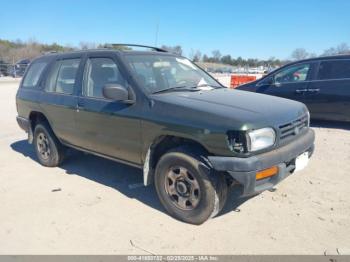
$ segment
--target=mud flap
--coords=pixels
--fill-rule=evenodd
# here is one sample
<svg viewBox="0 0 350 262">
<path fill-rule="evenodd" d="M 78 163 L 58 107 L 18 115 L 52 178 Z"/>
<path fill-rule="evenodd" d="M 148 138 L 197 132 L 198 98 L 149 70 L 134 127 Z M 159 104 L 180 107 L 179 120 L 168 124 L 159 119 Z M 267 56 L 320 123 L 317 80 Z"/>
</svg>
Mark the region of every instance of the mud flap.
<svg viewBox="0 0 350 262">
<path fill-rule="evenodd" d="M 148 186 L 148 185 L 152 184 L 153 180 L 153 174 L 154 172 L 151 166 L 150 165 L 151 151 L 151 147 L 150 147 L 147 152 L 144 163 L 143 170 L 143 180 L 144 186 Z"/>
<path fill-rule="evenodd" d="M 28 130 L 28 134 L 27 132 L 28 136 L 28 143 L 31 144 L 33 143 L 34 135 L 33 136 L 33 131 L 31 127 L 31 125 L 30 123 Z"/>
</svg>

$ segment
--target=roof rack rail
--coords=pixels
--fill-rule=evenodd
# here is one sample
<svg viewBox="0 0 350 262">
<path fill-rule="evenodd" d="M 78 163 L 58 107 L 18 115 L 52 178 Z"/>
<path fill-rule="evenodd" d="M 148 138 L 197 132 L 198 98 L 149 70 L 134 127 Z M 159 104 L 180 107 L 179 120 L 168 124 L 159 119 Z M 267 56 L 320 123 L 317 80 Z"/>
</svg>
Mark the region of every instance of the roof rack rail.
<svg viewBox="0 0 350 262">
<path fill-rule="evenodd" d="M 114 47 L 118 46 L 133 47 L 137 47 L 146 48 L 159 52 L 169 52 L 166 50 L 161 48 L 150 46 L 145 45 L 131 44 L 126 44 L 117 43 L 113 44 L 106 44 L 105 47 Z"/>
</svg>

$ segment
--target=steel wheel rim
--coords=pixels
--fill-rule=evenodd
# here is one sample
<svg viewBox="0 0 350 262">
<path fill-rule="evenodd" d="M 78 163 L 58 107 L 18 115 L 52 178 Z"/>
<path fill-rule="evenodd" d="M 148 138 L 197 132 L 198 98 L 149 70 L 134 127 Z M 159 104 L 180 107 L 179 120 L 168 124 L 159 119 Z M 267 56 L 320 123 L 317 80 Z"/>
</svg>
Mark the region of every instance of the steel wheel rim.
<svg viewBox="0 0 350 262">
<path fill-rule="evenodd" d="M 50 157 L 50 153 L 51 153 L 49 141 L 46 135 L 42 132 L 38 134 L 37 139 L 37 150 L 42 159 L 46 160 Z"/>
<path fill-rule="evenodd" d="M 170 199 L 174 205 L 178 208 L 182 210 L 192 210 L 198 206 L 200 199 L 201 195 L 200 188 L 199 184 L 196 178 L 191 173 L 188 169 L 178 166 L 170 167 L 166 175 L 165 182 L 165 189 Z"/>
</svg>

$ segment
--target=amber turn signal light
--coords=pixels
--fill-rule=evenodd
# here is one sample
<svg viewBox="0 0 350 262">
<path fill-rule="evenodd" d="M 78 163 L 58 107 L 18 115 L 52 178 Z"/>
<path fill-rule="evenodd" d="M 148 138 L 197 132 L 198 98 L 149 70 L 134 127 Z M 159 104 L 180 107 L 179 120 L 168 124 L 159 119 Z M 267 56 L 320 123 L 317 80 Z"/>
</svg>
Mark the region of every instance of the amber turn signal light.
<svg viewBox="0 0 350 262">
<path fill-rule="evenodd" d="M 277 174 L 278 172 L 278 168 L 277 166 L 273 166 L 273 167 L 260 171 L 256 173 L 256 180 L 258 180 L 273 176 Z"/>
</svg>

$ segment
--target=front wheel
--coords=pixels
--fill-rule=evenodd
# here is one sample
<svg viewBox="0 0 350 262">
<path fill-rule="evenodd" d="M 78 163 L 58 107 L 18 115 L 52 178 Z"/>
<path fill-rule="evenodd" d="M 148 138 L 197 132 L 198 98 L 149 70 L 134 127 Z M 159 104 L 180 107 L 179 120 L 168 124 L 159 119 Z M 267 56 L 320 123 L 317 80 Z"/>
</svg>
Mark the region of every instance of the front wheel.
<svg viewBox="0 0 350 262">
<path fill-rule="evenodd" d="M 210 218 L 218 214 L 224 205 L 227 195 L 227 185 L 224 176 L 213 172 L 202 157 L 197 156 L 189 150 L 179 148 L 169 152 L 162 156 L 157 165 L 155 176 L 155 184 L 158 196 L 165 209 L 174 217 L 182 221 L 193 224 L 201 224 Z"/>
</svg>

